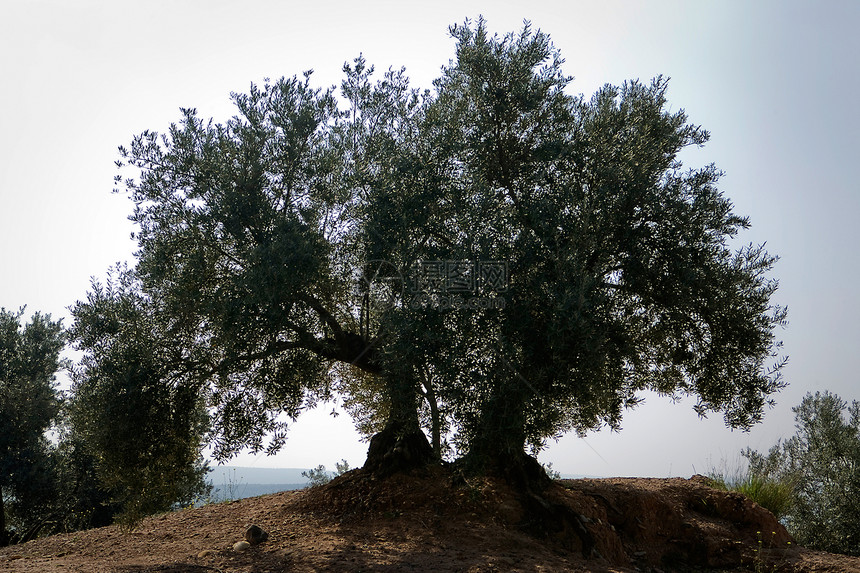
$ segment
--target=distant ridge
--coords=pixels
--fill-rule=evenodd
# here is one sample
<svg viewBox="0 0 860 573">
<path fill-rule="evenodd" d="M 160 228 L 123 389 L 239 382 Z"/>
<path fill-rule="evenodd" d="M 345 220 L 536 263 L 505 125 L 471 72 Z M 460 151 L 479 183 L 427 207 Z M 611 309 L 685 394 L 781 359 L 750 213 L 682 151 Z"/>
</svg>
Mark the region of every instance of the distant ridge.
<svg viewBox="0 0 860 573">
<path fill-rule="evenodd" d="M 581 474 L 573 474 L 561 473 L 561 479 L 604 479 L 609 476 L 601 476 Z"/>
<path fill-rule="evenodd" d="M 216 500 L 233 500 L 304 488 L 308 482 L 307 478 L 301 475 L 307 469 L 297 468 L 263 468 L 232 466 L 214 466 L 207 477 L 207 481 L 213 486 L 212 498 Z"/>
<path fill-rule="evenodd" d="M 212 471 L 208 475 L 209 481 L 217 484 L 232 480 L 239 479 L 247 483 L 267 484 L 272 483 L 307 483 L 307 479 L 301 474 L 310 470 L 310 468 L 267 468 L 225 465 L 211 467 Z M 575 479 L 586 478 L 599 479 L 606 476 L 579 474 L 561 473 L 562 479 Z"/>
<path fill-rule="evenodd" d="M 228 500 L 236 500 L 254 497 L 287 491 L 302 489 L 308 485 L 305 483 L 299 483 L 295 484 L 251 484 L 229 485 L 219 485 L 213 484 L 213 490 L 211 494 L 211 500 L 216 502 Z"/>
<path fill-rule="evenodd" d="M 308 481 L 301 473 L 309 470 L 305 468 L 266 468 L 223 465 L 224 466 L 212 466 L 212 470 L 208 475 L 208 480 L 216 486 L 223 483 L 241 483 L 268 484 L 297 483 L 304 484 Z"/>
</svg>

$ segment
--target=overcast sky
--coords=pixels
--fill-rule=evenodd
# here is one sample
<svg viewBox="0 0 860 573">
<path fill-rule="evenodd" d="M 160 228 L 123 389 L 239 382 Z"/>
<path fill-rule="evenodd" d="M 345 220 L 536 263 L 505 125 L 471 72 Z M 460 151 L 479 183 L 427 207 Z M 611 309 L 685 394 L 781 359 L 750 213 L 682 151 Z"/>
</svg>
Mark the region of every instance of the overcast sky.
<svg viewBox="0 0 860 573">
<path fill-rule="evenodd" d="M 625 419 L 621 433 L 598 432 L 581 439 L 569 435 L 539 456 L 562 472 L 595 475 L 687 476 L 738 460 L 738 451 L 747 445 L 762 450 L 794 432 L 792 409 L 808 391 L 831 390 L 848 400 L 860 398 L 856 360 L 860 343 L 860 306 L 857 299 L 860 195 L 856 171 L 860 157 L 860 1 L 577 2 L 403 2 L 111 2 L 3 0 L 0 11 L 0 306 L 68 316 L 67 307 L 85 296 L 91 276 L 102 277 L 113 262 L 132 259 L 130 200 L 112 193 L 117 148 L 145 129 L 161 131 L 179 118 L 179 107 L 196 107 L 202 116 L 224 121 L 234 114 L 228 93 L 247 90 L 251 83 L 314 69 L 313 81 L 320 87 L 340 83 L 342 64 L 361 53 L 380 70 L 404 65 L 415 87 L 427 88 L 455 52 L 446 27 L 483 14 L 493 32 L 517 31 L 525 18 L 549 34 L 566 59 L 565 72 L 575 77 L 571 91 L 589 96 L 603 84 L 670 75 L 668 98 L 672 109 L 685 109 L 691 121 L 712 131 L 708 146 L 685 154 L 686 164 L 694 167 L 713 162 L 726 172 L 720 188 L 753 224 L 740 240 L 761 243 L 781 257 L 774 274 L 781 282 L 774 302 L 789 307 L 789 327 L 781 333 L 790 362 L 783 373 L 791 386 L 776 396 L 778 404 L 751 433 L 728 431 L 719 416 L 699 421 L 687 400 L 678 404 L 653 396 Z M 367 445 L 359 442 L 347 416 L 330 417 L 330 407 L 309 413 L 294 427 L 284 450 L 275 458 L 243 456 L 232 463 L 257 466 L 310 467 L 346 459 L 354 466 L 362 464 Z"/>
</svg>

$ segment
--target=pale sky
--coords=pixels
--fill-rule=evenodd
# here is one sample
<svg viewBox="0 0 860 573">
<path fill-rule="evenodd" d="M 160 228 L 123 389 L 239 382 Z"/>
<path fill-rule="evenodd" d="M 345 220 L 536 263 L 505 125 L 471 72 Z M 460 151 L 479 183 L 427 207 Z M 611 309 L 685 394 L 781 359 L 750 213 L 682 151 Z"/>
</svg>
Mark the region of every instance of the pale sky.
<svg viewBox="0 0 860 573">
<path fill-rule="evenodd" d="M 855 169 L 860 161 L 860 2 L 717 1 L 635 2 L 631 1 L 427 2 L 114 2 L 1 0 L 0 11 L 0 306 L 68 317 L 68 306 L 85 297 L 91 276 L 102 278 L 114 262 L 132 259 L 130 200 L 112 193 L 117 148 L 145 129 L 161 131 L 180 118 L 179 107 L 196 107 L 202 116 L 225 122 L 234 112 L 228 93 L 246 91 L 251 83 L 314 69 L 314 84 L 325 87 L 340 82 L 342 64 L 361 53 L 379 70 L 405 65 L 415 87 L 427 88 L 455 52 L 446 27 L 483 14 L 493 32 L 518 31 L 524 18 L 550 35 L 566 60 L 565 72 L 576 77 L 570 90 L 590 96 L 601 84 L 669 75 L 669 103 L 712 132 L 710 144 L 683 157 L 691 168 L 713 162 L 727 173 L 720 186 L 741 214 L 751 217 L 752 227 L 739 238 L 744 242 L 766 242 L 769 251 L 782 257 L 773 274 L 782 284 L 773 301 L 789 307 L 789 327 L 780 333 L 791 361 L 783 372 L 790 386 L 775 397 L 778 404 L 750 434 L 727 430 L 718 414 L 703 422 L 692 413 L 690 400 L 677 404 L 653 396 L 625 418 L 621 433 L 596 432 L 582 440 L 572 435 L 550 445 L 539 458 L 565 473 L 598 475 L 685 476 L 738 460 L 738 451 L 747 446 L 762 450 L 794 432 L 792 409 L 808 391 L 831 390 L 847 400 L 860 399 L 855 359 L 860 345 L 860 305 L 857 298 L 860 195 Z M 241 456 L 231 463 L 264 467 L 311 467 L 347 459 L 353 467 L 363 463 L 367 445 L 359 442 L 347 415 L 331 418 L 330 407 L 307 413 L 292 429 L 286 447 L 277 457 Z"/>
</svg>

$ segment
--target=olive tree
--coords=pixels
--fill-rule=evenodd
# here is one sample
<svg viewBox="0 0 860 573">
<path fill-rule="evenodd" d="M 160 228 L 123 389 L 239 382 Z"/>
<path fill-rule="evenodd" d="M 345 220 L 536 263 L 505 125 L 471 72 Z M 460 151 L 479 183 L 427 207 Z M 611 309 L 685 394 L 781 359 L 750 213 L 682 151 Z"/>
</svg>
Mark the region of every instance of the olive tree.
<svg viewBox="0 0 860 573">
<path fill-rule="evenodd" d="M 716 187 L 721 173 L 714 165 L 684 170 L 678 156 L 684 147 L 704 145 L 709 133 L 668 108 L 666 79 L 604 87 L 589 100 L 570 94 L 560 55 L 546 35 L 527 26 L 518 35 L 490 36 L 483 21 L 451 27 L 458 53 L 429 92 L 411 89 L 403 70 L 390 70 L 377 80 L 362 57 L 345 66 L 340 93 L 311 87 L 311 74 L 252 86 L 248 94 L 232 94 L 238 115 L 223 123 L 202 119 L 190 108 L 163 134 L 146 130 L 121 151 L 120 168 L 134 173 L 118 179 L 133 201 L 139 248 L 133 276 L 180 380 L 206 396 L 217 455 L 225 458 L 243 447 L 276 450 L 290 421 L 320 400 L 341 394 L 371 438 L 366 468 L 385 472 L 425 464 L 442 450 L 442 433 L 450 428 L 456 448 L 474 468 L 505 473 L 521 481 L 542 472 L 525 450 L 567 431 L 619 426 L 624 409 L 638 404 L 642 390 L 697 396 L 697 412 L 722 411 L 729 426 L 746 428 L 759 420 L 769 396 L 783 386 L 774 329 L 785 322 L 785 310 L 770 303 L 777 284 L 768 274 L 777 259 L 760 246 L 733 247 L 737 234 L 750 225 Z M 451 304 L 451 288 L 470 288 L 464 304 Z M 433 449 L 421 429 L 433 429 Z"/>
<path fill-rule="evenodd" d="M 526 444 L 539 448 L 545 439 L 569 431 L 584 432 L 605 425 L 618 428 L 624 408 L 638 404 L 641 391 L 697 396 L 696 412 L 722 411 L 731 427 L 747 428 L 760 420 L 769 395 L 783 387 L 774 329 L 785 323 L 786 311 L 770 302 L 778 284 L 768 274 L 777 259 L 757 245 L 730 247 L 739 231 L 750 226 L 716 187 L 721 173 L 714 165 L 685 170 L 678 156 L 684 147 L 705 145 L 709 132 L 689 122 L 683 110 L 670 112 L 666 97 L 667 79 L 604 86 L 589 100 L 568 94 L 569 77 L 561 72 L 563 60 L 546 35 L 527 26 L 518 34 L 490 37 L 483 21 L 450 29 L 457 42 L 457 57 L 436 82 L 437 93 L 426 114 L 425 135 L 433 140 L 433 163 L 442 169 L 433 208 L 441 214 L 433 223 L 448 239 L 433 256 L 450 261 L 504 261 L 510 271 L 502 308 L 445 311 L 455 345 L 441 348 L 435 364 L 446 366 L 439 394 L 455 407 L 463 448 L 478 466 L 520 472 Z M 448 279 L 461 270 L 449 264 Z"/>
<path fill-rule="evenodd" d="M 252 87 L 249 93 L 232 95 L 239 114 L 224 124 L 203 121 L 189 108 L 164 136 L 148 131 L 135 138 L 120 164 L 139 169 L 139 176 L 124 182 L 136 206 L 132 219 L 140 226 L 137 277 L 184 369 L 206 393 L 213 415 L 215 456 L 226 457 L 245 447 L 262 450 L 264 434 L 273 437 L 268 447 L 276 450 L 285 436 L 287 422 L 319 399 L 331 397 L 334 366 L 341 364 L 337 385 L 346 391 L 372 383 L 384 395 L 386 424 L 371 446 L 379 458 L 397 448 L 416 465 L 430 458 L 430 447 L 418 425 L 416 380 L 399 359 L 384 350 L 398 333 L 388 326 L 380 300 L 387 300 L 386 283 L 377 281 L 378 261 L 407 266 L 421 243 L 421 195 L 410 190 L 421 174 L 411 158 L 422 101 L 401 72 L 391 71 L 374 84 L 371 70 L 360 57 L 346 71 L 342 89 L 348 108 L 339 110 L 332 91 L 311 88 L 310 74 Z"/>
</svg>

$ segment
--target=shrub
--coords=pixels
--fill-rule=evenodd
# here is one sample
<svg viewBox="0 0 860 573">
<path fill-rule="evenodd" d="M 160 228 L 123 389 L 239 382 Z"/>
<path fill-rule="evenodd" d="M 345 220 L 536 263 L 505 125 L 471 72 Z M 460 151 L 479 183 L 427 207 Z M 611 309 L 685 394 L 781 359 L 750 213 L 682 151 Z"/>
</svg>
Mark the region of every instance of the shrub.
<svg viewBox="0 0 860 573">
<path fill-rule="evenodd" d="M 801 404 L 794 408 L 797 432 L 791 438 L 772 447 L 766 455 L 747 449 L 743 454 L 749 461 L 750 473 L 783 485 L 790 494 L 790 501 L 784 510 L 783 521 L 789 531 L 801 544 L 814 549 L 860 556 L 860 481 L 860 402 L 854 401 L 850 406 L 833 393 L 826 392 L 806 395 Z M 768 488 L 752 485 L 750 489 L 756 491 L 756 495 L 769 495 Z M 777 493 L 777 499 L 787 494 Z"/>
<path fill-rule="evenodd" d="M 792 506 L 794 493 L 792 485 L 787 481 L 761 474 L 747 468 L 746 472 L 739 472 L 732 476 L 714 472 L 709 474 L 712 486 L 719 489 L 741 493 L 761 506 L 767 509 L 778 519 L 783 518 Z"/>
</svg>

